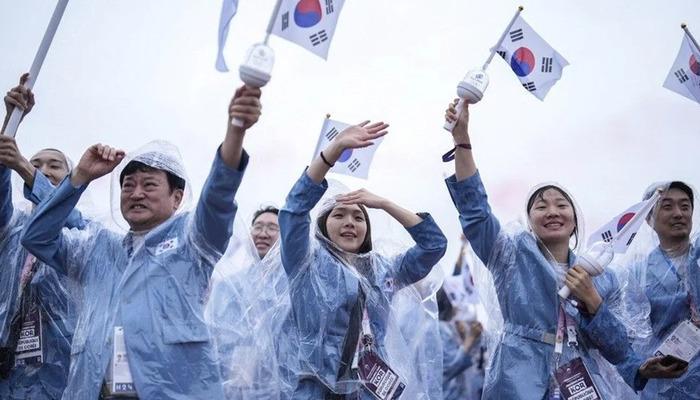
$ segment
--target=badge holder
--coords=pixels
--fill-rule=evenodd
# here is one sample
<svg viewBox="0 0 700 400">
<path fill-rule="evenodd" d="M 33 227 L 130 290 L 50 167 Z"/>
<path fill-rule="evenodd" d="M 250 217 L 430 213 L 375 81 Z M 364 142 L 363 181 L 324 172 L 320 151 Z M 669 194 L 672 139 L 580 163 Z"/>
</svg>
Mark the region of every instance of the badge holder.
<svg viewBox="0 0 700 400">
<path fill-rule="evenodd" d="M 15 353 L 15 367 L 22 367 L 30 365 L 39 365 L 43 363 L 43 344 L 44 346 L 42 313 L 36 301 L 31 300 L 29 305 L 26 310 L 23 310 L 22 323 Z"/>
<path fill-rule="evenodd" d="M 359 353 L 358 362 L 358 374 L 362 384 L 377 400 L 395 400 L 400 399 L 406 387 L 400 376 L 382 359 L 378 353 L 372 350 L 373 338 L 371 334 L 364 334 L 361 340 L 363 348 Z"/>
<path fill-rule="evenodd" d="M 112 356 L 110 363 L 110 370 L 108 374 L 107 387 L 111 396 L 118 397 L 135 397 L 137 394 L 133 381 L 129 366 L 124 336 L 124 328 L 117 325 L 114 329 Z"/>
</svg>

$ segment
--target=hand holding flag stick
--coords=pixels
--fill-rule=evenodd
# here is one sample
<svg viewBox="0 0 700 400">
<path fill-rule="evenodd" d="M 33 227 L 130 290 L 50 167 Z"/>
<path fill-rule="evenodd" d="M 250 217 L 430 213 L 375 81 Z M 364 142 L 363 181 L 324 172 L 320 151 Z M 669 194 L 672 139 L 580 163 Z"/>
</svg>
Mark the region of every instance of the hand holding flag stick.
<svg viewBox="0 0 700 400">
<path fill-rule="evenodd" d="M 488 76 L 485 72 L 493 58 L 499 45 L 504 39 L 519 15 L 524 8 L 523 6 L 519 6 L 517 11 L 500 37 L 496 45 L 492 48 L 488 58 L 481 69 L 470 70 L 463 79 L 457 86 L 457 94 L 460 99 L 456 106 L 457 116 L 457 120 L 463 108 L 464 102 L 471 104 L 477 103 L 483 98 L 483 94 L 489 84 L 489 80 Z M 447 121 L 444 125 L 445 130 L 452 132 L 456 124 L 456 121 Z"/>
<path fill-rule="evenodd" d="M 615 245 L 621 239 L 627 237 L 628 230 L 637 229 L 639 226 L 653 208 L 661 194 L 661 190 L 657 190 L 651 198 L 647 200 L 643 208 L 636 213 L 617 233 L 610 241 L 606 242 L 599 241 L 594 243 L 589 250 L 577 256 L 575 264 L 580 266 L 591 276 L 597 276 L 603 273 L 604 269 L 612 262 L 615 252 Z M 561 298 L 565 299 L 569 297 L 571 292 L 568 286 L 563 286 L 558 293 Z"/>
<path fill-rule="evenodd" d="M 34 84 L 39 74 L 46 56 L 58 27 L 68 2 L 68 0 L 59 0 L 54 11 L 46 31 L 43 37 L 30 69 L 28 78 L 25 82 L 23 86 L 29 90 L 33 89 Z M 23 115 L 23 110 L 16 106 L 10 116 L 9 120 L 5 129 L 2 133 L 15 138 L 18 127 Z"/>
</svg>

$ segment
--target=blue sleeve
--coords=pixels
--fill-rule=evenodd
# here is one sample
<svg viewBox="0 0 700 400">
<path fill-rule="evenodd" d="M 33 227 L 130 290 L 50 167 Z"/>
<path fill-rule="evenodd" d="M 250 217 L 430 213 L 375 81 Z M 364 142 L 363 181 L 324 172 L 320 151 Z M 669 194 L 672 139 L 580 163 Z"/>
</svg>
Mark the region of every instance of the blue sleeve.
<svg viewBox="0 0 700 400">
<path fill-rule="evenodd" d="M 294 278 L 309 252 L 310 244 L 310 211 L 322 197 L 328 186 L 325 180 L 318 184 L 314 183 L 304 171 L 287 196 L 284 207 L 280 210 L 278 218 L 280 227 L 281 257 L 284 268 L 290 280 Z"/>
<path fill-rule="evenodd" d="M 70 244 L 64 237 L 62 229 L 87 185 L 76 188 L 71 184 L 69 174 L 59 185 L 43 202 L 39 204 L 25 226 L 21 241 L 23 246 L 40 260 L 64 274 L 68 274 L 68 255 L 73 249 L 77 249 L 76 244 Z"/>
<path fill-rule="evenodd" d="M 449 329 L 443 326 L 444 322 L 441 322 L 440 331 L 443 347 L 443 382 L 447 382 L 453 379 L 468 368 L 473 364 L 471 356 L 467 353 L 463 347 L 459 345 L 456 339 Z"/>
<path fill-rule="evenodd" d="M 633 350 L 627 335 L 626 329 L 612 313 L 608 307 L 607 303 L 605 300 L 599 308 L 595 315 L 582 315 L 580 327 L 583 332 L 606 360 L 615 366 L 625 382 L 631 387 L 636 390 L 641 390 L 646 383 L 646 379 L 643 378 L 637 373 L 643 362 L 642 358 Z"/>
<path fill-rule="evenodd" d="M 485 189 L 478 172 L 464 180 L 458 182 L 454 175 L 446 179 L 446 183 L 453 202 L 459 213 L 459 217 L 463 232 L 477 255 L 487 267 L 492 248 L 500 231 L 500 224 L 491 211 Z"/>
<path fill-rule="evenodd" d="M 36 205 L 40 203 L 50 195 L 55 188 L 44 174 L 43 174 L 38 170 L 36 170 L 34 176 L 34 182 L 32 188 L 30 188 L 26 185 L 24 185 L 24 197 Z M 73 209 L 67 219 L 65 227 L 70 228 L 76 228 L 80 229 L 84 228 L 87 222 L 82 215 L 77 209 Z"/>
<path fill-rule="evenodd" d="M 233 223 L 238 207 L 235 201 L 235 195 L 239 187 L 249 160 L 247 153 L 243 151 L 240 163 L 237 169 L 227 166 L 222 159 L 218 148 L 207 179 L 204 185 L 197 205 L 194 218 L 196 230 L 198 234 L 197 239 L 202 241 L 208 246 L 221 253 L 225 251 L 233 230 Z"/>
<path fill-rule="evenodd" d="M 0 230 L 9 224 L 13 213 L 11 179 L 11 170 L 4 165 L 0 165 Z"/>
<path fill-rule="evenodd" d="M 422 279 L 429 274 L 433 267 L 444 256 L 447 246 L 447 240 L 443 233 L 429 214 L 420 212 L 419 216 L 424 220 L 418 224 L 407 229 L 416 244 L 412 247 L 403 255 L 396 271 L 396 279 L 404 286 L 412 284 Z"/>
</svg>

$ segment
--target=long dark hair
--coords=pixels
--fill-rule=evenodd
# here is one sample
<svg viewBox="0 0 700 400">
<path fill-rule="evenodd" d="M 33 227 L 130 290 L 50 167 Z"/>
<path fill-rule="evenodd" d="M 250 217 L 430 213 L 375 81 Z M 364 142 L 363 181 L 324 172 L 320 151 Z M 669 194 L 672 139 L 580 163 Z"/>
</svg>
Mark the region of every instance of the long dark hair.
<svg viewBox="0 0 700 400">
<path fill-rule="evenodd" d="M 362 243 L 357 252 L 359 254 L 369 253 L 372 249 L 371 231 L 371 227 L 368 213 L 366 209 L 363 205 L 359 204 L 358 205 L 364 216 L 367 227 L 365 237 Z M 330 240 L 328 233 L 326 224 L 329 216 L 335 207 L 334 207 L 320 215 L 317 219 L 317 226 L 322 235 L 329 240 Z"/>
<path fill-rule="evenodd" d="M 536 200 L 543 200 L 543 196 L 545 191 L 552 189 L 556 191 L 562 195 L 571 206 L 573 210 L 574 216 L 574 229 L 570 236 L 575 236 L 575 243 L 574 248 L 578 247 L 578 217 L 576 213 L 576 208 L 572 199 L 564 190 L 559 187 L 555 185 L 546 185 L 536 190 L 528 200 L 526 210 L 529 219 L 530 212 Z"/>
</svg>

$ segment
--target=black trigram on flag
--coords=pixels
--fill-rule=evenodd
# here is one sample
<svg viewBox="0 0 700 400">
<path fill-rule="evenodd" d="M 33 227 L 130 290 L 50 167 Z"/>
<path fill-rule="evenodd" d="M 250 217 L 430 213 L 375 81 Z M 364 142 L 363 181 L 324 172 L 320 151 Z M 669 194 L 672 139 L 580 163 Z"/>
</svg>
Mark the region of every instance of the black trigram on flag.
<svg viewBox="0 0 700 400">
<path fill-rule="evenodd" d="M 332 127 L 325 135 L 328 141 L 332 141 L 339 133 L 339 131 L 334 127 Z"/>
<path fill-rule="evenodd" d="M 636 232 L 632 234 L 629 239 L 627 243 L 626 242 L 626 246 L 629 246 L 632 242 L 636 235 Z"/>
<path fill-rule="evenodd" d="M 328 38 L 327 34 L 325 30 L 322 30 L 310 36 L 309 37 L 310 40 L 313 46 L 316 46 L 328 40 Z"/>
<path fill-rule="evenodd" d="M 282 27 L 281 29 L 282 31 L 286 30 L 289 26 L 289 12 L 285 12 L 282 16 Z"/>
<path fill-rule="evenodd" d="M 536 89 L 535 83 L 531 81 L 530 82 L 524 83 L 522 85 L 525 89 L 531 92 L 535 91 Z"/>
<path fill-rule="evenodd" d="M 326 6 L 326 13 L 327 15 L 333 13 L 334 11 L 334 9 L 333 0 L 325 0 Z"/>
<path fill-rule="evenodd" d="M 361 165 L 361 163 L 355 158 L 348 166 L 348 168 L 351 172 L 355 172 Z"/>
<path fill-rule="evenodd" d="M 552 71 L 552 66 L 553 58 L 551 57 L 543 57 L 542 59 L 542 63 L 541 72 L 546 73 L 551 73 Z"/>
<path fill-rule="evenodd" d="M 684 83 L 689 80 L 689 78 L 687 74 L 683 68 L 681 68 L 673 73 L 676 76 L 680 83 Z"/>
<path fill-rule="evenodd" d="M 611 242 L 613 238 L 612 234 L 610 230 L 607 230 L 601 234 L 601 236 L 604 242 Z"/>
<path fill-rule="evenodd" d="M 497 54 L 503 58 L 505 61 L 506 56 L 506 52 L 501 50 L 502 51 L 497 51 Z"/>
<path fill-rule="evenodd" d="M 515 42 L 523 39 L 524 37 L 524 35 L 522 29 L 516 29 L 518 30 L 511 31 L 509 34 L 512 42 Z"/>
</svg>

